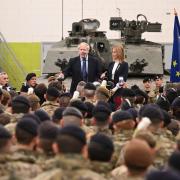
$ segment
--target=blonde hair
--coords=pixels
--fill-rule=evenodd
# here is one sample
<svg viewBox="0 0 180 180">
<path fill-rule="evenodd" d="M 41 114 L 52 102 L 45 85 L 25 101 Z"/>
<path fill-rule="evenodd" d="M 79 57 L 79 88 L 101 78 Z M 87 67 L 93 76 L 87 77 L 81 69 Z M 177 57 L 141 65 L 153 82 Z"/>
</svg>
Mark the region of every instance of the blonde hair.
<svg viewBox="0 0 180 180">
<path fill-rule="evenodd" d="M 112 48 L 112 52 L 114 49 L 117 53 L 117 59 L 121 61 L 124 61 L 124 47 L 119 45 L 120 46 L 113 46 Z"/>
</svg>

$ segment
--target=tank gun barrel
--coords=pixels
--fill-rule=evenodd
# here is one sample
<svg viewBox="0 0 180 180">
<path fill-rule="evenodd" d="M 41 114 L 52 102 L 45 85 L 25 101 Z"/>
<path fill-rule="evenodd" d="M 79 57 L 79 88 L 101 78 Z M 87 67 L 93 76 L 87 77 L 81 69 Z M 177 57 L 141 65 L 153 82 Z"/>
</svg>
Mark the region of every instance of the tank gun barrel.
<svg viewBox="0 0 180 180">
<path fill-rule="evenodd" d="M 157 22 L 155 23 L 148 22 L 148 21 L 145 15 L 141 14 L 138 14 L 136 20 L 128 21 L 130 20 L 124 20 L 120 17 L 111 17 L 110 20 L 110 30 L 122 31 L 121 32 L 121 36 L 125 43 L 139 43 L 143 41 L 141 37 L 143 32 L 161 32 L 161 24 Z M 140 21 L 139 18 L 142 17 L 145 19 Z"/>
</svg>

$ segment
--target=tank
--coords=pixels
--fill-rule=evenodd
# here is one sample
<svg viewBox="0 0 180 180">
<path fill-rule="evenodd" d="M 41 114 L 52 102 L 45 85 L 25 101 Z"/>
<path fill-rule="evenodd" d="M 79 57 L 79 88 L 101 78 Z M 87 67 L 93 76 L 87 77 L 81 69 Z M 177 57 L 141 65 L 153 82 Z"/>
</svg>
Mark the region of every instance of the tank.
<svg viewBox="0 0 180 180">
<path fill-rule="evenodd" d="M 142 39 L 142 33 L 147 32 L 161 32 L 161 24 L 157 22 L 155 23 L 148 22 L 146 17 L 142 14 L 138 14 L 136 20 L 128 21 L 130 20 L 124 20 L 120 17 L 111 17 L 110 20 L 110 30 L 122 31 L 121 32 L 121 38 L 119 39 L 115 39 L 109 40 L 111 45 L 116 45 L 120 44 L 124 46 L 125 50 L 125 58 L 129 65 L 129 74 L 132 75 L 146 75 L 163 74 L 164 72 L 164 64 L 163 60 L 164 56 L 164 46 L 160 44 L 153 42 L 147 41 L 144 39 Z M 143 17 L 143 20 L 138 20 Z"/>
<path fill-rule="evenodd" d="M 43 73 L 47 74 L 51 74 L 56 73 L 65 68 L 70 58 L 74 57 L 78 55 L 78 49 L 77 47 L 80 42 L 87 42 L 90 46 L 90 54 L 97 57 L 97 58 L 101 63 L 104 70 L 111 60 L 111 49 L 113 45 L 123 45 L 125 49 L 125 56 L 126 60 L 129 64 L 129 75 L 144 75 L 163 74 L 164 70 L 163 57 L 163 46 L 160 44 L 148 41 L 142 38 L 142 33 L 147 32 L 161 32 L 161 24 L 148 22 L 146 17 L 142 14 L 138 14 L 136 20 L 128 21 L 130 20 L 124 20 L 120 17 L 110 17 L 110 30 L 121 31 L 121 37 L 117 39 L 107 39 L 105 31 L 97 31 L 101 23 L 96 19 L 84 19 L 78 22 L 74 22 L 72 25 L 72 29 L 69 33 L 69 36 L 63 40 L 54 44 L 48 52 L 46 57 L 44 61 L 43 69 Z M 140 21 L 139 18 L 143 17 L 144 19 Z"/>
<path fill-rule="evenodd" d="M 90 53 L 92 56 L 96 56 L 96 58 L 100 61 L 104 68 L 107 66 L 111 59 L 111 52 L 109 40 L 107 39 L 105 31 L 98 31 L 97 29 L 99 28 L 100 24 L 99 20 L 93 19 L 84 19 L 78 22 L 74 22 L 72 25 L 72 29 L 73 30 L 69 31 L 69 36 L 67 37 L 63 40 L 54 44 L 48 52 L 46 57 L 44 61 L 43 69 L 43 73 L 48 74 L 56 73 L 65 68 L 70 58 L 74 57 L 78 55 L 78 48 L 77 48 L 79 43 L 84 42 L 88 43 L 90 46 Z"/>
</svg>

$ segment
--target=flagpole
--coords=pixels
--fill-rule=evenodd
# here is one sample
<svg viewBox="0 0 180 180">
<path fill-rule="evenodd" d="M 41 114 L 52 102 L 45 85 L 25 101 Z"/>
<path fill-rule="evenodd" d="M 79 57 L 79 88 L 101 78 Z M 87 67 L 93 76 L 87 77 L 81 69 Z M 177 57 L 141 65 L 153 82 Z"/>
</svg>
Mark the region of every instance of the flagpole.
<svg viewBox="0 0 180 180">
<path fill-rule="evenodd" d="M 180 25 L 177 12 L 175 8 L 174 9 L 174 24 L 173 41 L 173 45 L 172 54 L 171 65 L 170 78 L 170 82 L 175 83 L 179 83 L 180 81 Z"/>
<path fill-rule="evenodd" d="M 176 9 L 174 7 L 174 15 L 177 16 L 178 15 Z"/>
</svg>

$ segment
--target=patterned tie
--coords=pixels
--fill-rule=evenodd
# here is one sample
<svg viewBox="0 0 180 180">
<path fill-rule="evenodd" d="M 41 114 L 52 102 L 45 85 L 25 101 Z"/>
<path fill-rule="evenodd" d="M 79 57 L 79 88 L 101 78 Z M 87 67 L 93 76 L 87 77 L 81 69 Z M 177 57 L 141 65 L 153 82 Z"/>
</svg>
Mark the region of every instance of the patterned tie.
<svg viewBox="0 0 180 180">
<path fill-rule="evenodd" d="M 83 58 L 82 72 L 83 81 L 87 82 L 87 77 L 86 64 L 86 58 Z"/>
</svg>

